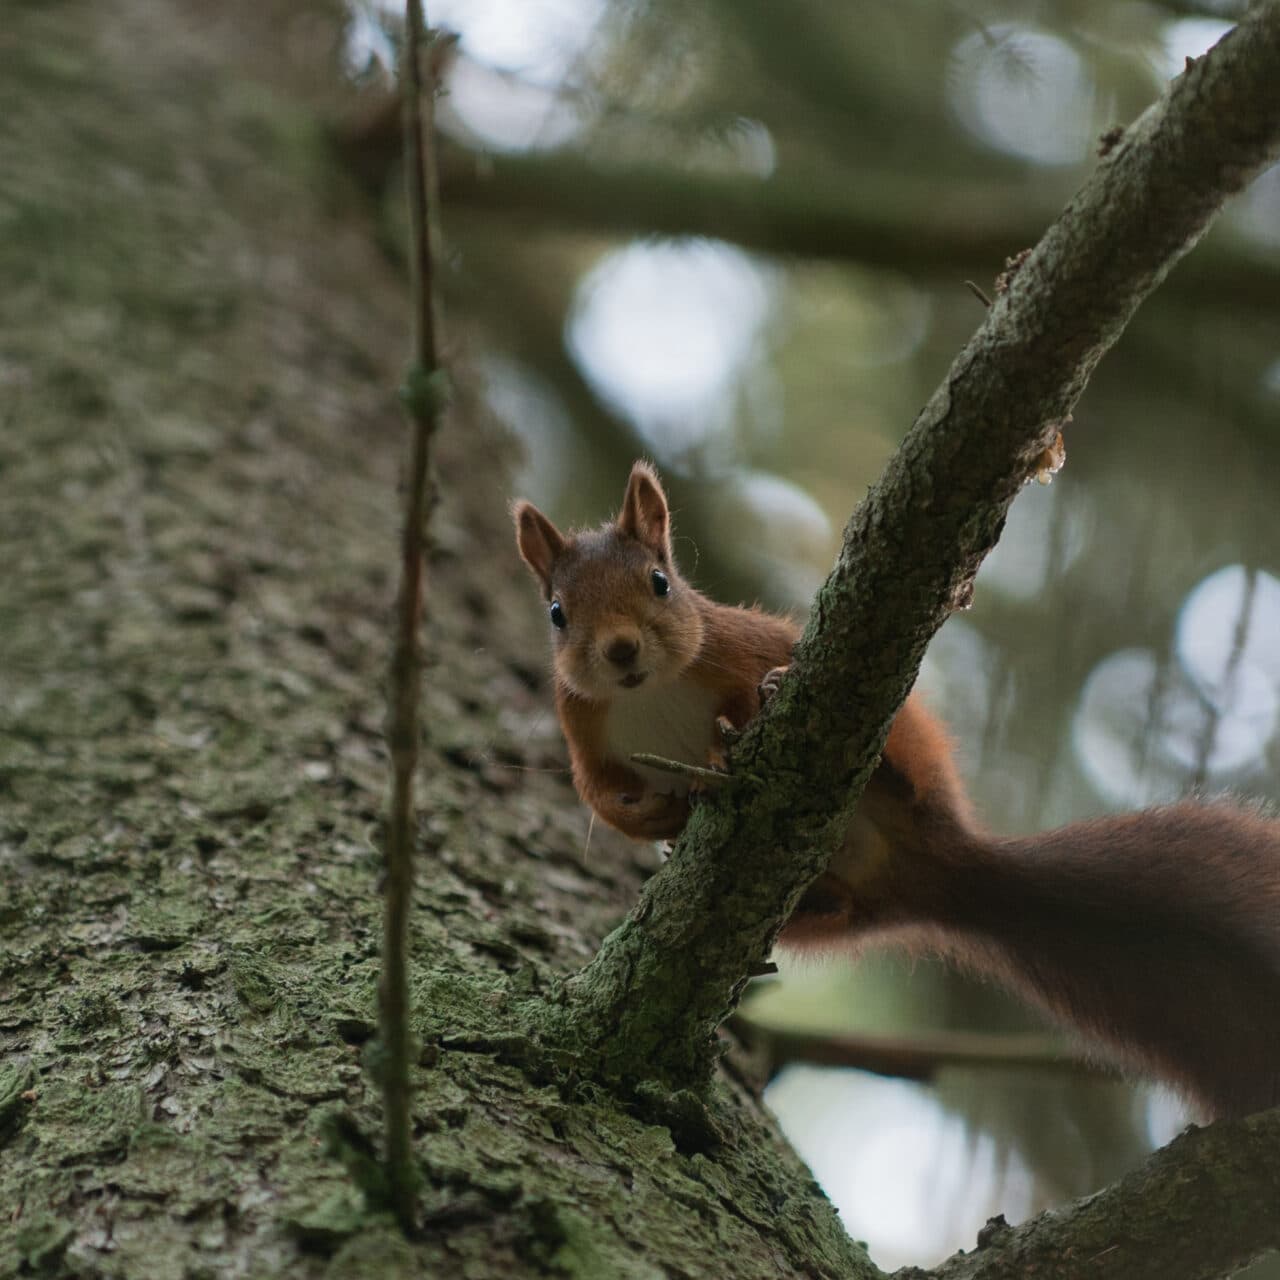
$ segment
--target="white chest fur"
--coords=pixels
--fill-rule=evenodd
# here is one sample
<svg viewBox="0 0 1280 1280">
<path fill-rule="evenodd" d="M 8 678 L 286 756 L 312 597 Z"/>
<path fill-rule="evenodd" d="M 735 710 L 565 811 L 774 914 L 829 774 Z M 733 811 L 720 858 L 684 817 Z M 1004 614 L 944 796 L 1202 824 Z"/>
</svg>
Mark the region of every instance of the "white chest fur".
<svg viewBox="0 0 1280 1280">
<path fill-rule="evenodd" d="M 716 698 L 713 693 L 689 681 L 679 681 L 672 684 L 621 691 L 611 704 L 606 725 L 607 752 L 612 757 L 634 769 L 660 793 L 686 794 L 689 789 L 689 779 L 636 764 L 629 758 L 636 753 L 649 753 L 690 765 L 705 766 L 715 735 Z"/>
</svg>

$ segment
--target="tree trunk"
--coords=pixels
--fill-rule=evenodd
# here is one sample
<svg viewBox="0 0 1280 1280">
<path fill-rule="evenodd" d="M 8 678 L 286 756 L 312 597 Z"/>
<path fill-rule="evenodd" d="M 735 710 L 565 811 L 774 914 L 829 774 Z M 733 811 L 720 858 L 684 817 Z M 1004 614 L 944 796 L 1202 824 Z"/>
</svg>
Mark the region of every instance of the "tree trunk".
<svg viewBox="0 0 1280 1280">
<path fill-rule="evenodd" d="M 635 898 L 642 855 L 597 830 L 589 854 L 541 684 L 541 644 L 506 520 L 505 446 L 464 396 L 440 439 L 443 498 L 432 565 L 419 882 L 412 923 L 413 996 L 422 1051 L 414 1110 L 427 1231 L 411 1244 L 363 1201 L 380 1122 L 373 1053 L 385 764 L 382 731 L 403 427 L 394 392 L 408 351 L 405 284 L 378 255 L 376 223 L 332 159 L 319 120 L 342 109 L 334 8 L 282 3 L 184 7 L 118 3 L 7 6 L 0 139 L 5 186 L 0 254 L 0 526 L 4 544 L 0 765 L 0 1201 L 0 1273 L 139 1276 L 330 1275 L 857 1275 L 871 1270 L 750 1089 L 723 1079 L 717 1133 L 697 1104 L 647 1115 L 592 1087 L 541 1078 L 524 1043 L 504 1034 L 504 1010 L 581 966 Z"/>
</svg>

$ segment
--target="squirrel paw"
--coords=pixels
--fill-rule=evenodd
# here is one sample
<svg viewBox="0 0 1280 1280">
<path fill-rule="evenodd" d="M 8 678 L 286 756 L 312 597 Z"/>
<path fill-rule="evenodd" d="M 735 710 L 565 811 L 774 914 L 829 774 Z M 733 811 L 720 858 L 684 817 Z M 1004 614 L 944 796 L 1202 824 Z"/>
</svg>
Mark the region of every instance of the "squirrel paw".
<svg viewBox="0 0 1280 1280">
<path fill-rule="evenodd" d="M 770 700 L 777 691 L 782 681 L 789 669 L 789 665 L 781 665 L 773 668 L 764 675 L 758 686 L 758 694 L 762 707 Z"/>
<path fill-rule="evenodd" d="M 705 801 L 718 789 L 716 785 L 696 778 L 691 784 L 687 799 L 690 808 L 696 807 Z M 727 770 L 717 767 L 715 772 L 727 774 Z"/>
<path fill-rule="evenodd" d="M 625 821 L 619 824 L 626 833 L 636 838 L 657 840 L 677 836 L 687 819 L 689 803 L 685 797 L 675 794 L 649 791 L 642 794 L 622 793 L 617 798 L 624 811 Z"/>
<path fill-rule="evenodd" d="M 716 727 L 719 740 L 727 748 L 732 748 L 735 743 L 742 735 L 742 731 L 736 727 L 728 717 L 721 715 L 716 718 Z M 723 754 L 713 751 L 709 766 L 713 768 L 722 768 L 726 765 Z"/>
<path fill-rule="evenodd" d="M 699 778 L 694 778 L 691 782 L 688 798 L 690 807 L 696 807 L 720 786 L 715 780 Z M 720 745 L 713 745 L 708 751 L 705 767 L 727 778 L 729 774 L 728 759 Z M 725 746 L 730 746 L 732 739 L 742 736 L 724 716 L 717 718 L 717 729 Z"/>
</svg>

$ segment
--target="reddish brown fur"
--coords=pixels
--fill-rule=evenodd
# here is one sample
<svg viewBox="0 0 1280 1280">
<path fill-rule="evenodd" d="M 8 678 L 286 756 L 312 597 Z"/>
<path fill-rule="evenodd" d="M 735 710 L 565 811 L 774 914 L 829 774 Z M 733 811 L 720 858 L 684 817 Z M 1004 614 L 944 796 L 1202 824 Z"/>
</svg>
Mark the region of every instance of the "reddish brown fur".
<svg viewBox="0 0 1280 1280">
<path fill-rule="evenodd" d="M 851 949 L 877 937 L 943 953 L 969 969 L 995 978 L 1111 1051 L 1113 1057 L 1174 1083 L 1213 1114 L 1240 1114 L 1280 1103 L 1280 824 L 1227 803 L 1187 804 L 1077 824 L 1039 836 L 1003 840 L 983 832 L 974 819 L 944 729 L 912 695 L 892 724 L 883 759 L 828 870 L 810 887 L 782 934 L 783 944 L 804 949 Z M 740 728 L 759 711 L 758 684 L 769 671 L 787 663 L 799 629 L 785 617 L 712 603 L 682 580 L 671 557 L 669 512 L 656 473 L 640 462 L 633 469 L 618 522 L 567 538 L 526 502 L 515 507 L 519 548 L 550 601 L 559 599 L 571 621 L 556 637 L 556 701 L 580 796 L 602 818 L 634 838 L 671 838 L 686 822 L 689 801 L 646 782 L 628 760 L 611 756 L 606 739 L 611 709 L 630 695 L 603 651 L 618 638 L 637 645 L 648 689 L 669 689 L 673 699 L 701 689 L 710 713 Z M 656 599 L 650 585 L 655 567 L 670 578 L 670 597 Z"/>
</svg>

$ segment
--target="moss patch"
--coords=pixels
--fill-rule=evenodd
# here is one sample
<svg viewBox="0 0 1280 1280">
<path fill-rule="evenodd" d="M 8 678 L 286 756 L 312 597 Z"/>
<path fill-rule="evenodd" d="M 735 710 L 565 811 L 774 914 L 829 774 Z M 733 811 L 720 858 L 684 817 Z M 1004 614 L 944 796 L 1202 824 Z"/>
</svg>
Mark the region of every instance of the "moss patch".
<svg viewBox="0 0 1280 1280">
<path fill-rule="evenodd" d="M 722 1274 L 725 1256 L 744 1280 L 808 1258 L 810 1274 L 849 1274 L 850 1250 L 802 1170 L 778 1150 L 753 1100 L 725 1095 L 714 1107 L 729 1142 L 692 1156 L 690 1106 L 633 1112 L 576 1079 L 572 1060 L 539 1047 L 528 1012 L 585 959 L 635 896 L 635 856 L 597 834 L 590 864 L 580 858 L 585 819 L 570 791 L 544 695 L 529 689 L 528 595 L 510 546 L 501 473 L 475 464 L 503 453 L 479 420 L 442 437 L 445 498 L 435 522 L 420 877 L 413 916 L 415 1030 L 422 1047 L 413 1115 L 423 1182 L 423 1238 L 407 1244 L 367 1202 L 379 1133 L 375 1064 L 379 835 L 385 783 L 382 691 L 396 542 L 394 499 L 403 425 L 395 397 L 407 310 L 401 284 L 375 250 L 376 230 L 324 150 L 319 99 L 338 96 L 314 50 L 337 45 L 333 8 L 285 3 L 156 9 L 138 0 L 102 5 L 11 5 L 0 91 L 0 171 L 20 176 L 0 196 L 0 547 L 0 1058 L 0 1274 L 116 1277 Z M 253 62 L 269 49 L 270 89 Z"/>
</svg>

